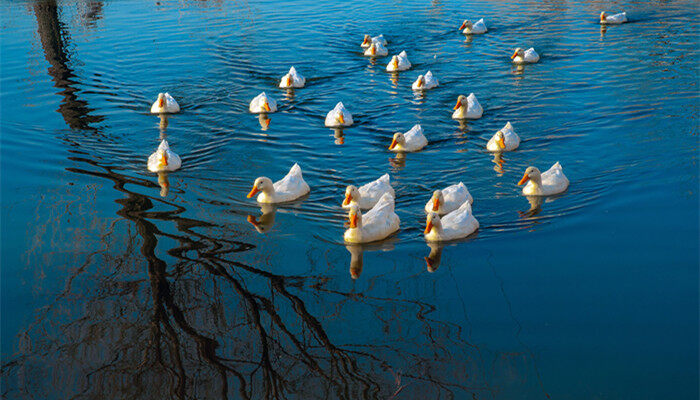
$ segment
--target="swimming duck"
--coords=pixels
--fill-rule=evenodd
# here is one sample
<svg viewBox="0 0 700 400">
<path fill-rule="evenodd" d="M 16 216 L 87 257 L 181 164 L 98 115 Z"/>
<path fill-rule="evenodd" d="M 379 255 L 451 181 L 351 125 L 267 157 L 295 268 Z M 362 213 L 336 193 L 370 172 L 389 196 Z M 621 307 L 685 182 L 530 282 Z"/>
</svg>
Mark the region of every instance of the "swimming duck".
<svg viewBox="0 0 700 400">
<path fill-rule="evenodd" d="M 483 113 L 483 109 L 476 97 L 472 92 L 469 96 L 460 95 L 457 100 L 457 102 L 453 109 L 455 110 L 452 115 L 453 119 L 461 120 L 466 119 L 480 119 Z"/>
<path fill-rule="evenodd" d="M 603 11 L 600 15 L 600 24 L 609 25 L 621 24 L 627 21 L 626 12 L 610 15 Z"/>
<path fill-rule="evenodd" d="M 352 204 L 349 210 L 348 215 L 350 223 L 348 228 L 344 234 L 344 241 L 351 243 L 364 243 L 382 240 L 398 230 L 400 226 L 400 220 L 398 216 L 394 211 L 394 198 L 390 193 L 385 193 L 380 199 L 375 206 L 371 209 L 363 216 L 358 205 Z"/>
<path fill-rule="evenodd" d="M 153 114 L 174 113 L 178 113 L 180 110 L 179 104 L 177 102 L 169 93 L 159 93 L 157 100 L 153 104 L 151 108 L 151 113 Z"/>
<path fill-rule="evenodd" d="M 473 203 L 473 199 L 465 185 L 461 182 L 457 183 L 440 190 L 435 190 L 430 200 L 426 204 L 424 208 L 426 212 L 434 212 L 442 215 L 453 211 L 460 207 L 464 202 Z"/>
<path fill-rule="evenodd" d="M 513 63 L 520 64 L 535 63 L 539 61 L 540 57 L 532 47 L 524 51 L 522 48 L 516 48 L 516 49 L 511 57 Z"/>
<path fill-rule="evenodd" d="M 181 159 L 177 154 L 170 150 L 167 140 L 162 140 L 157 150 L 149 156 L 147 165 L 150 172 L 175 171 L 181 167 Z"/>
<path fill-rule="evenodd" d="M 429 71 L 424 75 L 419 75 L 415 82 L 414 81 L 412 85 L 412 89 L 417 91 L 422 90 L 426 90 L 431 89 L 438 86 L 438 81 L 433 75 L 431 71 Z"/>
<path fill-rule="evenodd" d="M 293 66 L 292 66 L 287 74 L 282 77 L 278 88 L 301 88 L 305 86 L 305 78 L 299 74 Z"/>
<path fill-rule="evenodd" d="M 383 35 L 383 34 L 374 37 L 370 37 L 370 35 L 366 34 L 365 36 L 364 34 L 364 39 L 360 46 L 365 49 L 366 49 L 370 47 L 372 43 L 377 42 L 381 44 L 382 46 L 386 46 L 387 42 Z"/>
<path fill-rule="evenodd" d="M 423 129 L 419 124 L 415 124 L 410 130 L 405 133 L 398 132 L 394 134 L 392 141 L 388 149 L 395 152 L 413 152 L 418 151 L 425 147 L 428 143 L 427 139 L 423 133 Z"/>
<path fill-rule="evenodd" d="M 482 34 L 487 32 L 487 28 L 484 22 L 483 18 L 473 23 L 468 20 L 464 20 L 464 21 L 459 29 L 462 30 L 462 33 L 467 35 L 474 34 Z"/>
<path fill-rule="evenodd" d="M 346 127 L 352 125 L 354 121 L 350 113 L 344 106 L 342 102 L 338 102 L 334 109 L 328 112 L 325 121 L 325 127 Z"/>
<path fill-rule="evenodd" d="M 541 174 L 538 168 L 531 166 L 527 168 L 523 177 L 518 183 L 518 185 L 528 184 L 523 189 L 523 194 L 529 196 L 547 196 L 557 194 L 566 190 L 569 185 L 569 181 L 563 172 L 562 167 L 557 161 L 550 169 Z"/>
<path fill-rule="evenodd" d="M 250 102 L 249 111 L 252 113 L 267 113 L 276 112 L 277 108 L 276 101 L 273 99 L 268 97 L 264 91 L 257 96 Z"/>
<path fill-rule="evenodd" d="M 487 150 L 494 152 L 511 151 L 517 149 L 520 142 L 520 138 L 515 132 L 510 122 L 508 122 L 501 130 L 497 131 L 494 135 L 488 142 L 486 146 Z"/>
<path fill-rule="evenodd" d="M 472 213 L 471 205 L 466 201 L 457 209 L 441 218 L 437 213 L 432 212 L 427 215 L 426 222 L 426 227 L 424 231 L 424 236 L 427 242 L 437 242 L 453 240 L 463 238 L 471 234 L 479 228 L 479 223 Z"/>
<path fill-rule="evenodd" d="M 390 72 L 394 72 L 407 70 L 411 68 L 411 64 L 407 57 L 406 51 L 402 51 L 400 54 L 392 56 L 391 60 L 386 67 L 386 71 Z"/>
<path fill-rule="evenodd" d="M 350 208 L 352 204 L 356 204 L 362 209 L 369 209 L 373 207 L 386 192 L 394 196 L 394 190 L 390 183 L 390 178 L 389 174 L 384 174 L 383 176 L 358 188 L 353 185 L 348 185 L 346 189 L 344 201 L 342 203 L 342 208 Z"/>
<path fill-rule="evenodd" d="M 388 49 L 380 42 L 372 42 L 370 46 L 365 50 L 364 55 L 364 56 L 373 57 L 380 57 L 387 56 L 388 54 Z"/>
<path fill-rule="evenodd" d="M 310 192 L 309 185 L 303 180 L 302 171 L 299 165 L 295 163 L 285 177 L 273 184 L 271 180 L 266 177 L 258 177 L 254 182 L 253 187 L 246 197 L 251 198 L 261 192 L 257 197 L 258 203 L 278 203 L 291 201 L 303 196 Z"/>
</svg>

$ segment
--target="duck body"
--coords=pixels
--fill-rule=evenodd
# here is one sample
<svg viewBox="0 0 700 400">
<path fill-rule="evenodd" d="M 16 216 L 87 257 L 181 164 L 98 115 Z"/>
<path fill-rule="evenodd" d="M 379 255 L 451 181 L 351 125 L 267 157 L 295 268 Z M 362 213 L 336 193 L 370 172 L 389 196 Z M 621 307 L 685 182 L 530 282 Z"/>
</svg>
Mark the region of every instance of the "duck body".
<svg viewBox="0 0 700 400">
<path fill-rule="evenodd" d="M 271 113 L 277 111 L 277 105 L 275 100 L 267 96 L 264 91 L 257 96 L 250 102 L 249 111 L 252 113 Z"/>
<path fill-rule="evenodd" d="M 471 23 L 466 19 L 462 25 L 462 33 L 466 35 L 479 34 L 485 34 L 488 30 L 486 26 L 483 18 L 475 22 Z"/>
<path fill-rule="evenodd" d="M 159 93 L 158 98 L 153 104 L 150 113 L 155 114 L 177 113 L 180 111 L 180 107 L 176 100 L 168 93 Z"/>
<path fill-rule="evenodd" d="M 382 33 L 380 35 L 372 37 L 369 36 L 371 35 L 365 35 L 364 39 L 361 45 L 362 48 L 366 49 L 370 47 L 372 43 L 378 43 L 382 45 L 383 46 L 387 46 L 387 41 L 384 37 Z"/>
<path fill-rule="evenodd" d="M 508 123 L 498 132 L 489 140 L 486 146 L 487 150 L 494 152 L 510 151 L 514 150 L 518 148 L 520 143 L 520 138 L 514 130 L 510 122 L 506 122 Z M 501 143 L 500 138 L 503 138 Z"/>
<path fill-rule="evenodd" d="M 166 140 L 162 140 L 157 150 L 149 156 L 147 164 L 149 171 L 154 172 L 175 171 L 181 167 L 181 158 L 169 148 L 169 144 Z"/>
<path fill-rule="evenodd" d="M 425 75 L 420 75 L 412 85 L 412 90 L 417 91 L 428 90 L 437 87 L 439 84 L 438 80 L 434 77 L 431 71 L 427 71 Z"/>
<path fill-rule="evenodd" d="M 428 139 L 424 136 L 423 129 L 419 124 L 415 124 L 410 130 L 405 133 L 396 133 L 389 148 L 392 152 L 415 152 L 420 150 L 428 144 Z"/>
<path fill-rule="evenodd" d="M 460 95 L 458 99 L 457 105 L 455 105 L 453 115 L 452 113 L 452 118 L 457 120 L 472 119 L 478 119 L 482 117 L 483 113 L 483 109 L 476 97 L 473 93 L 470 93 L 469 96 Z"/>
<path fill-rule="evenodd" d="M 527 64 L 536 63 L 539 61 L 540 57 L 534 49 L 535 48 L 530 48 L 524 51 L 521 49 L 516 49 L 516 53 L 511 57 L 513 64 Z"/>
<path fill-rule="evenodd" d="M 432 197 L 426 204 L 424 208 L 427 213 L 434 212 L 440 215 L 449 213 L 457 209 L 466 202 L 473 204 L 473 198 L 462 181 L 457 184 L 455 184 L 434 192 Z M 434 206 L 437 202 L 437 207 Z"/>
<path fill-rule="evenodd" d="M 550 169 L 541 174 L 537 168 L 533 167 L 528 167 L 525 174 L 519 183 L 520 184 L 527 182 L 526 186 L 523 188 L 522 193 L 528 196 L 545 196 L 554 195 L 563 192 L 569 187 L 569 179 L 564 175 L 562 167 L 557 161 Z"/>
<path fill-rule="evenodd" d="M 367 48 L 363 54 L 365 55 L 363 56 L 374 57 L 383 57 L 388 55 L 388 49 L 380 42 L 372 42 L 372 44 Z"/>
<path fill-rule="evenodd" d="M 397 55 L 393 56 L 391 61 L 386 65 L 386 71 L 391 72 L 395 72 L 407 70 L 411 68 L 411 64 L 408 59 L 406 51 L 403 51 Z"/>
<path fill-rule="evenodd" d="M 437 242 L 454 240 L 466 237 L 476 231 L 479 227 L 479 223 L 473 215 L 471 206 L 468 202 L 464 202 L 460 207 L 441 218 L 435 213 L 428 214 L 426 226 L 424 233 L 425 241 L 433 242 Z"/>
<path fill-rule="evenodd" d="M 279 88 L 283 88 L 287 89 L 292 88 L 301 88 L 305 86 L 306 79 L 302 76 L 296 71 L 295 67 L 292 66 L 287 74 L 281 78 Z"/>
<path fill-rule="evenodd" d="M 250 198 L 257 194 L 256 202 L 263 203 L 280 203 L 292 201 L 309 193 L 310 189 L 309 185 L 304 181 L 301 168 L 296 162 L 285 177 L 273 184 L 269 178 L 263 177 L 257 178 L 250 193 L 246 196 Z"/>
<path fill-rule="evenodd" d="M 350 227 L 344 232 L 344 240 L 349 243 L 365 243 L 372 242 L 384 239 L 400 229 L 400 220 L 394 209 L 395 207 L 394 197 L 390 193 L 385 193 L 375 205 L 366 214 L 362 215 L 357 205 L 353 205 L 350 209 Z"/>
<path fill-rule="evenodd" d="M 626 12 L 611 15 L 607 15 L 606 12 L 602 12 L 600 16 L 600 24 L 607 25 L 612 25 L 621 24 L 627 22 Z"/>
<path fill-rule="evenodd" d="M 393 197 L 395 193 L 393 188 L 390 183 L 390 177 L 388 174 L 384 174 L 383 176 L 358 188 L 351 185 L 346 190 L 346 197 L 342 204 L 342 207 L 348 209 L 354 204 L 358 205 L 360 209 L 370 209 L 377 203 L 384 194 L 388 193 Z"/>
<path fill-rule="evenodd" d="M 328 112 L 325 121 L 325 126 L 333 128 L 346 127 L 352 125 L 354 121 L 351 114 L 344 106 L 342 102 L 338 102 L 334 109 Z"/>
</svg>

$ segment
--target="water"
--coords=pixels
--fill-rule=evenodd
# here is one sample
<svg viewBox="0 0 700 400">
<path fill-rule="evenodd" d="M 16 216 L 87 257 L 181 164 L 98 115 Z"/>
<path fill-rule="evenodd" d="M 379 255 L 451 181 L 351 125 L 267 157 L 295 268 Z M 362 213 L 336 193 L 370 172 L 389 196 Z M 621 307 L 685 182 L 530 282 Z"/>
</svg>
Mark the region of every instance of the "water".
<svg viewBox="0 0 700 400">
<path fill-rule="evenodd" d="M 4 398 L 392 398 L 496 398 L 619 399 L 698 398 L 698 8 L 693 2 L 594 2 L 583 5 L 556 1 L 460 2 L 194 2 L 94 2 L 2 3 L 2 171 L 2 392 Z M 362 184 L 389 171 L 395 188 L 402 231 L 383 243 L 346 248 L 342 242 L 344 214 L 339 207 L 346 184 Z M 468 239 L 432 249 L 422 240 L 423 206 L 432 190 L 463 180 L 470 189 L 481 229 Z M 262 235 L 246 219 L 262 211 L 245 196 L 257 175 L 279 179 L 297 161 L 313 190 L 307 198 L 265 215 Z M 572 183 L 564 195 L 531 205 L 515 184 L 529 164 L 545 169 L 559 160 Z M 391 55 L 406 50 L 414 67 L 395 78 L 383 70 L 389 57 L 372 62 L 361 55 L 360 42 L 364 33 L 386 34 Z M 400 159 L 387 151 L 392 133 L 421 123 L 431 144 L 423 151 Z M 162 178 L 146 171 L 145 162 L 163 136 L 183 159 L 183 168 Z M 497 159 L 483 150 L 488 137 L 510 120 L 523 139 L 520 149 Z M 474 92 L 486 110 L 482 119 L 461 125 L 449 117 L 457 95 Z M 323 117 L 340 100 L 354 115 L 355 125 L 340 134 L 323 127 Z M 268 123 L 247 112 L 248 101 L 263 90 L 278 100 L 279 110 Z M 164 122 L 147 112 L 159 91 L 169 91 L 184 109 Z M 507 58 L 515 47 L 535 46 L 543 59 L 537 64 L 514 69 Z M 292 64 L 307 78 L 307 87 L 289 95 L 275 86 Z M 631 23 L 602 30 L 596 21 L 600 9 L 627 10 Z M 457 30 L 463 18 L 485 17 L 490 33 L 467 40 Z M 442 84 L 421 98 L 410 91 L 410 83 L 429 68 Z"/>
</svg>

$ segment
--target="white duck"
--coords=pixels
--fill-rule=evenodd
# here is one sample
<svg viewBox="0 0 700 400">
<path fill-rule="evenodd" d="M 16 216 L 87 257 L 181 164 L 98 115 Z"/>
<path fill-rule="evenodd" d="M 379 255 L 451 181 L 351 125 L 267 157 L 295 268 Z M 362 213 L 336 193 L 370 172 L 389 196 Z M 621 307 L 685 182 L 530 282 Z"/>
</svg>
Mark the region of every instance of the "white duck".
<svg viewBox="0 0 700 400">
<path fill-rule="evenodd" d="M 621 24 L 627 21 L 626 12 L 610 15 L 603 11 L 600 15 L 600 24 L 607 25 L 612 25 Z"/>
<path fill-rule="evenodd" d="M 536 63 L 539 61 L 540 57 L 532 47 L 524 51 L 522 48 L 516 48 L 511 58 L 513 63 L 517 64 L 521 64 Z"/>
<path fill-rule="evenodd" d="M 398 132 L 394 134 L 392 141 L 388 149 L 395 152 L 415 152 L 420 150 L 428 144 L 428 140 L 423 133 L 423 129 L 419 124 L 415 124 L 410 130 L 405 133 Z"/>
<path fill-rule="evenodd" d="M 395 72 L 407 70 L 411 68 L 411 64 L 407 57 L 406 51 L 403 51 L 397 55 L 393 55 L 391 60 L 386 67 L 386 71 L 391 72 Z"/>
<path fill-rule="evenodd" d="M 413 82 L 412 87 L 413 90 L 418 91 L 431 89 L 437 87 L 439 84 L 438 80 L 434 77 L 431 71 L 429 71 L 424 75 L 419 75 L 415 82 Z"/>
<path fill-rule="evenodd" d="M 375 206 L 371 209 L 363 216 L 359 207 L 355 204 L 351 205 L 348 215 L 350 222 L 349 227 L 344 234 L 344 240 L 349 243 L 364 243 L 382 240 L 398 230 L 400 226 L 400 220 L 398 216 L 394 211 L 394 198 L 390 193 L 385 193 L 380 199 Z"/>
<path fill-rule="evenodd" d="M 486 146 L 488 151 L 495 152 L 511 151 L 517 149 L 520 143 L 520 138 L 515 132 L 510 122 L 508 122 L 501 130 L 497 131 L 494 135 L 488 142 Z"/>
<path fill-rule="evenodd" d="M 167 140 L 162 140 L 157 150 L 149 156 L 147 165 L 150 172 L 175 171 L 181 167 L 181 160 L 179 156 L 170 149 Z"/>
<path fill-rule="evenodd" d="M 453 211 L 460 207 L 464 202 L 473 203 L 473 198 L 462 181 L 457 184 L 454 184 L 443 189 L 434 191 L 432 197 L 426 204 L 424 208 L 426 212 L 434 212 L 442 215 Z"/>
<path fill-rule="evenodd" d="M 292 66 L 287 74 L 282 77 L 278 88 L 286 88 L 284 89 L 293 88 L 301 88 L 305 86 L 305 78 L 299 74 L 293 66 Z"/>
<path fill-rule="evenodd" d="M 394 196 L 394 190 L 390 183 L 390 178 L 389 174 L 384 174 L 383 176 L 358 188 L 353 185 L 348 185 L 345 194 L 345 198 L 342 204 L 342 208 L 349 208 L 354 204 L 358 205 L 361 209 L 369 209 L 373 207 L 386 192 Z"/>
<path fill-rule="evenodd" d="M 277 111 L 277 105 L 275 100 L 267 96 L 264 91 L 257 96 L 250 102 L 249 111 L 252 113 L 269 113 Z"/>
<path fill-rule="evenodd" d="M 547 196 L 557 194 L 566 190 L 569 185 L 569 181 L 563 172 L 562 167 L 557 161 L 550 169 L 541 174 L 538 168 L 531 166 L 527 168 L 523 177 L 518 183 L 518 185 L 527 184 L 523 189 L 523 194 L 529 196 Z"/>
<path fill-rule="evenodd" d="M 473 23 L 469 20 L 464 20 L 464 21 L 459 29 L 462 30 L 462 33 L 467 35 L 476 34 L 482 34 L 487 32 L 487 28 L 483 19 L 483 18 Z"/>
<path fill-rule="evenodd" d="M 387 43 L 387 42 L 383 35 L 384 34 L 377 35 L 379 36 L 371 37 L 370 35 L 366 34 L 365 36 L 364 34 L 364 39 L 360 46 L 365 49 L 366 49 L 370 47 L 372 43 L 377 42 L 386 47 Z"/>
<path fill-rule="evenodd" d="M 325 121 L 325 126 L 333 128 L 342 127 L 346 127 L 352 125 L 354 121 L 351 114 L 344 106 L 342 102 L 338 102 L 334 109 L 328 112 Z"/>
<path fill-rule="evenodd" d="M 257 197 L 258 203 L 278 203 L 291 201 L 305 195 L 310 192 L 309 185 L 304 181 L 301 168 L 295 163 L 291 168 L 288 174 L 283 178 L 273 184 L 269 178 L 265 177 L 258 177 L 255 181 L 251 190 L 246 197 L 251 198 L 261 192 Z"/>
<path fill-rule="evenodd" d="M 483 114 L 483 109 L 476 97 L 472 92 L 469 96 L 460 95 L 457 100 L 457 102 L 453 109 L 454 109 L 452 116 L 453 119 L 461 120 L 466 119 L 479 119 Z"/>
<path fill-rule="evenodd" d="M 151 108 L 151 114 L 178 113 L 180 110 L 179 104 L 177 102 L 169 93 L 159 93 L 157 100 L 153 104 Z"/>
<path fill-rule="evenodd" d="M 471 205 L 466 201 L 457 209 L 446 215 L 442 218 L 436 213 L 432 212 L 427 215 L 426 222 L 426 227 L 424 233 L 425 241 L 433 242 L 448 241 L 463 238 L 471 234 L 479 228 L 479 223 L 472 213 Z"/>
<path fill-rule="evenodd" d="M 373 57 L 380 57 L 387 56 L 388 54 L 388 50 L 382 43 L 378 42 L 372 42 L 370 46 L 365 50 L 364 55 L 364 56 Z"/>
</svg>

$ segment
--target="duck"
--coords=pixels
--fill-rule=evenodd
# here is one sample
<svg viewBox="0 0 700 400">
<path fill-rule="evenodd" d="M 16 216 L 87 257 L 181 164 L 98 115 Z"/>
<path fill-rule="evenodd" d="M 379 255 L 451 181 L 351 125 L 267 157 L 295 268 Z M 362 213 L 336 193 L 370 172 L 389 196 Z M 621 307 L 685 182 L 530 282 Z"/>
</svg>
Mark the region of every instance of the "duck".
<svg viewBox="0 0 700 400">
<path fill-rule="evenodd" d="M 522 193 L 527 196 L 545 196 L 554 195 L 563 192 L 569 187 L 569 179 L 564 175 L 562 167 L 558 161 L 551 168 L 541 174 L 538 168 L 531 166 L 527 168 L 523 177 L 518 183 L 518 185 L 524 185 L 527 181 L 527 185 L 523 188 Z"/>
<path fill-rule="evenodd" d="M 333 128 L 351 126 L 354 122 L 351 114 L 344 106 L 343 102 L 338 102 L 333 110 L 329 111 L 325 119 L 325 126 Z"/>
<path fill-rule="evenodd" d="M 394 198 L 390 193 L 385 193 L 375 205 L 363 217 L 360 208 L 357 204 L 352 204 L 348 213 L 349 222 L 349 227 L 344 234 L 344 240 L 349 243 L 365 243 L 372 242 L 384 239 L 400 229 L 400 219 L 394 210 L 395 204 Z"/>
<path fill-rule="evenodd" d="M 364 185 L 358 188 L 353 185 L 348 185 L 345 192 L 345 198 L 342 203 L 342 207 L 348 209 L 354 204 L 358 205 L 362 209 L 369 209 L 373 207 L 385 193 L 390 193 L 393 197 L 395 193 L 393 188 L 390 183 L 390 178 L 389 174 L 384 174 L 379 178 Z"/>
<path fill-rule="evenodd" d="M 473 203 L 473 198 L 463 182 L 458 182 L 460 183 L 451 185 L 441 190 L 435 190 L 431 198 L 426 204 L 424 208 L 427 213 L 434 212 L 440 215 L 449 213 L 457 209 L 465 202 Z"/>
<path fill-rule="evenodd" d="M 364 56 L 373 57 L 383 57 L 388 55 L 388 49 L 380 42 L 372 42 L 370 46 L 365 50 L 364 55 Z"/>
<path fill-rule="evenodd" d="M 403 51 L 397 55 L 393 55 L 391 60 L 386 67 L 386 71 L 391 72 L 395 72 L 407 70 L 411 68 L 411 64 L 407 57 L 406 51 Z"/>
<path fill-rule="evenodd" d="M 600 24 L 607 25 L 614 25 L 621 24 L 627 22 L 626 12 L 618 13 L 619 14 L 608 15 L 604 10 L 600 15 Z"/>
<path fill-rule="evenodd" d="M 373 37 L 365 33 L 363 42 L 361 43 L 361 47 L 365 49 L 370 48 L 371 44 L 377 42 L 381 44 L 382 46 L 386 46 L 388 41 L 384 38 L 383 34 Z"/>
<path fill-rule="evenodd" d="M 464 20 L 462 24 L 459 29 L 461 30 L 463 34 L 469 35 L 474 34 L 482 34 L 487 32 L 487 28 L 484 22 L 483 18 L 473 23 L 469 20 Z"/>
<path fill-rule="evenodd" d="M 287 89 L 292 88 L 301 88 L 305 86 L 305 81 L 306 79 L 297 72 L 294 66 L 292 66 L 287 74 L 282 77 L 278 88 L 283 88 Z"/>
<path fill-rule="evenodd" d="M 148 170 L 155 173 L 167 171 L 175 171 L 181 167 L 181 160 L 179 156 L 171 150 L 167 141 L 164 138 L 160 143 L 158 148 L 154 153 L 149 156 L 147 166 L 148 164 Z"/>
<path fill-rule="evenodd" d="M 483 109 L 476 97 L 473 93 L 470 93 L 469 96 L 460 95 L 457 100 L 457 102 L 453 109 L 454 109 L 452 116 L 452 118 L 457 120 L 470 119 L 478 119 L 482 117 L 483 113 Z"/>
<path fill-rule="evenodd" d="M 168 93 L 159 93 L 157 100 L 153 104 L 151 108 L 151 113 L 154 114 L 177 113 L 180 111 L 180 107 L 176 100 Z"/>
<path fill-rule="evenodd" d="M 492 138 L 488 142 L 486 146 L 487 150 L 494 152 L 512 151 L 518 148 L 520 143 L 520 138 L 515 132 L 510 122 L 508 122 L 505 126 L 494 134 Z"/>
<path fill-rule="evenodd" d="M 253 187 L 246 197 L 251 198 L 257 194 L 257 203 L 279 203 L 292 201 L 301 197 L 309 193 L 310 189 L 309 185 L 305 182 L 302 175 L 302 170 L 296 162 L 285 177 L 273 184 L 269 178 L 265 177 L 258 177 L 254 182 Z"/>
<path fill-rule="evenodd" d="M 419 75 L 415 82 L 413 82 L 412 86 L 412 90 L 419 91 L 431 89 L 437 87 L 439 84 L 438 80 L 434 77 L 431 71 L 427 71 L 425 75 Z"/>
<path fill-rule="evenodd" d="M 430 212 L 426 218 L 426 227 L 424 231 L 425 240 L 429 242 L 438 242 L 454 240 L 466 237 L 476 231 L 479 227 L 479 223 L 472 213 L 471 205 L 466 201 L 457 209 L 447 214 L 441 218 L 436 212 Z"/>
<path fill-rule="evenodd" d="M 250 102 L 249 111 L 252 113 L 271 113 L 277 111 L 277 105 L 275 100 L 267 96 L 264 91 L 257 96 Z"/>
<path fill-rule="evenodd" d="M 420 150 L 428 144 L 428 140 L 423 133 L 423 129 L 420 124 L 415 124 L 410 130 L 405 133 L 398 132 L 394 134 L 392 141 L 389 147 L 389 150 L 395 152 L 415 152 Z"/>
<path fill-rule="evenodd" d="M 522 48 L 516 48 L 511 58 L 513 63 L 517 64 L 521 64 L 536 63 L 539 61 L 540 57 L 532 47 L 524 51 Z"/>
</svg>

